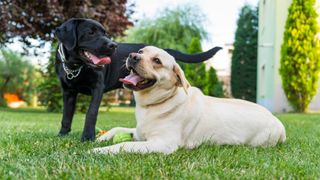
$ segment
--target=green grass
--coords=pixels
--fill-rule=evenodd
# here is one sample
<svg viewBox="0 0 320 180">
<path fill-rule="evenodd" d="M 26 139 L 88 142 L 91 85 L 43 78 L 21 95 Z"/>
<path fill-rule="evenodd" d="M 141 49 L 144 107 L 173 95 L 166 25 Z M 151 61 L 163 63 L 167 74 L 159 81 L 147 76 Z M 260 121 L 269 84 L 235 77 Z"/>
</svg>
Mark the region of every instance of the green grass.
<svg viewBox="0 0 320 180">
<path fill-rule="evenodd" d="M 230 179 L 246 178 L 267 179 L 291 178 L 306 179 L 320 179 L 320 114 L 284 114 L 278 115 L 286 127 L 288 139 L 286 143 L 272 148 L 253 148 L 245 146 L 227 146 L 203 145 L 193 150 L 180 149 L 171 155 L 153 154 L 146 155 L 134 154 L 102 155 L 88 154 L 87 151 L 93 148 L 105 145 L 106 143 L 97 143 L 93 142 L 81 143 L 80 138 L 83 125 L 84 114 L 76 114 L 70 136 L 62 138 L 56 136 L 59 129 L 61 114 L 53 113 L 48 113 L 42 110 L 27 109 L 21 110 L 0 109 L 0 179 L 10 178 L 19 179 L 71 179 L 147 179 L 171 178 L 178 179 L 209 179 L 213 178 Z M 100 112 L 98 119 L 98 128 L 109 129 L 116 126 L 134 127 L 135 125 L 133 109 L 125 108 L 113 108 L 110 113 Z"/>
</svg>

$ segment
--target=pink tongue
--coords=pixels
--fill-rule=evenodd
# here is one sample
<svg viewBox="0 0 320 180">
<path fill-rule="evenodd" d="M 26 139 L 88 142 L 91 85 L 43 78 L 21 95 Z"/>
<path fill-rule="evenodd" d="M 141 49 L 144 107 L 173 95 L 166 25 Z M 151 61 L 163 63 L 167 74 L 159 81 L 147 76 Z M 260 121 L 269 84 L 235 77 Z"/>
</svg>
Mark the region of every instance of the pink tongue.
<svg viewBox="0 0 320 180">
<path fill-rule="evenodd" d="M 108 57 L 99 58 L 94 55 L 90 53 L 91 57 L 90 55 L 90 58 L 95 65 L 100 65 L 109 64 L 111 63 L 111 59 L 112 58 Z"/>
<path fill-rule="evenodd" d="M 136 84 L 140 81 L 144 79 L 138 75 L 134 73 L 131 73 L 123 79 L 122 78 L 119 80 L 125 84 L 131 84 L 135 86 L 136 86 Z"/>
</svg>

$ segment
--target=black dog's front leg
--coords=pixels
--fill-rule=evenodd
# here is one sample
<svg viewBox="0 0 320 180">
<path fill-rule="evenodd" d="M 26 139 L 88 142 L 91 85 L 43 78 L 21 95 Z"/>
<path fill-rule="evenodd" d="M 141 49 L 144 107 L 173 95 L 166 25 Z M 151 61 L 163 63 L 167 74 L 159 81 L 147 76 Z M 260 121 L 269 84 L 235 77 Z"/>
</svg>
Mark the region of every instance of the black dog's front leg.
<svg viewBox="0 0 320 180">
<path fill-rule="evenodd" d="M 63 115 L 61 123 L 61 128 L 59 132 L 59 135 L 62 136 L 66 135 L 71 131 L 71 127 L 73 116 L 75 111 L 75 107 L 77 95 L 77 92 L 70 91 L 68 90 L 64 90 L 63 93 L 63 102 L 64 104 Z"/>
<path fill-rule="evenodd" d="M 86 115 L 85 124 L 82 136 L 81 141 L 86 141 L 91 140 L 91 141 L 95 140 L 95 127 L 97 119 L 98 112 L 101 101 L 102 100 L 103 92 L 102 88 L 98 88 L 94 90 L 93 91 L 93 95 L 88 111 Z"/>
</svg>

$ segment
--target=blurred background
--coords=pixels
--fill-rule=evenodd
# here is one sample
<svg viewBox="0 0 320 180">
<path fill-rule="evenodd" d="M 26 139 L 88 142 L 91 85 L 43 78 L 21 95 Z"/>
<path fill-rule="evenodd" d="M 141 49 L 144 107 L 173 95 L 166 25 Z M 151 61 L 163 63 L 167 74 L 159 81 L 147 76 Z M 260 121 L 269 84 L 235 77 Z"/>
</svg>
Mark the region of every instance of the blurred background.
<svg viewBox="0 0 320 180">
<path fill-rule="evenodd" d="M 259 103 L 273 112 L 281 112 L 296 111 L 303 112 L 320 110 L 320 94 L 318 89 L 320 65 L 318 30 L 319 19 L 318 15 L 320 2 L 315 0 L 226 0 L 222 1 L 214 0 L 187 1 L 181 0 L 165 0 L 161 1 L 151 0 L 76 0 L 72 1 L 60 0 L 48 0 L 44 1 L 28 0 L 0 0 L 1 19 L 0 34 L 0 106 L 12 108 L 26 107 L 41 108 L 51 112 L 60 112 L 62 108 L 62 96 L 59 83 L 53 68 L 55 61 L 55 52 L 57 45 L 57 40 L 54 36 L 54 29 L 68 19 L 74 17 L 80 17 L 91 18 L 98 21 L 104 25 L 108 33 L 117 42 L 143 43 L 165 48 L 172 48 L 188 53 L 196 53 L 205 51 L 215 46 L 220 46 L 224 49 L 207 62 L 196 64 L 180 64 L 184 70 L 187 78 L 193 86 L 197 86 L 207 95 L 218 97 L 239 98 Z M 130 106 L 134 104 L 132 93 L 126 90 L 120 89 L 106 93 L 103 99 L 101 110 L 106 110 L 114 106 Z M 91 97 L 81 95 L 78 100 L 77 111 L 86 112 Z"/>
</svg>

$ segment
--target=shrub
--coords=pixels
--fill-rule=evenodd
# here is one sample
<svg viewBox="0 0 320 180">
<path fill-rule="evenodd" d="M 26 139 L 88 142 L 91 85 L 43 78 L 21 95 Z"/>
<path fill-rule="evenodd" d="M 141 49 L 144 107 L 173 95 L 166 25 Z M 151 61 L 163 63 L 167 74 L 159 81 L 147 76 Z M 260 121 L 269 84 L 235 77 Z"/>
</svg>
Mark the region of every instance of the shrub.
<svg viewBox="0 0 320 180">
<path fill-rule="evenodd" d="M 6 106 L 5 100 L 3 98 L 4 93 L 13 93 L 17 94 L 20 98 L 29 103 L 31 102 L 32 95 L 36 93 L 34 86 L 36 86 L 37 81 L 35 68 L 27 60 L 22 57 L 19 53 L 8 50 L 1 50 L 0 59 L 0 106 Z"/>
<path fill-rule="evenodd" d="M 282 85 L 288 100 L 292 107 L 297 111 L 302 112 L 306 111 L 312 99 L 315 95 L 317 91 L 317 84 L 319 77 L 320 60 L 319 57 L 319 40 L 316 36 L 318 32 L 317 14 L 314 7 L 315 3 L 315 0 L 293 0 L 293 1 L 288 11 L 289 11 L 286 23 L 283 43 L 281 49 L 281 61 L 280 72 L 282 79 Z"/>
<path fill-rule="evenodd" d="M 214 68 L 210 67 L 206 74 L 208 83 L 205 89 L 204 88 L 204 93 L 211 96 L 218 97 L 224 97 L 223 84 L 223 83 L 219 81 L 218 77 Z"/>
</svg>

